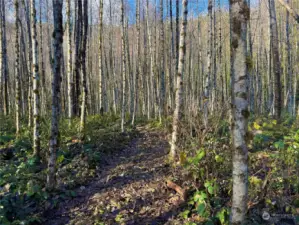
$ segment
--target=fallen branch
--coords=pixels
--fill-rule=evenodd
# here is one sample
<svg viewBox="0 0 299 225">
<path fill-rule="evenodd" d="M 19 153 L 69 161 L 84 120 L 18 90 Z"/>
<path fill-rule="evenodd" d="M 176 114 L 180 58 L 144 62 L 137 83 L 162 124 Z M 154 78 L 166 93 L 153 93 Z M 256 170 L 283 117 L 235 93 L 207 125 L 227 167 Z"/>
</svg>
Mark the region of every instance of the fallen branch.
<svg viewBox="0 0 299 225">
<path fill-rule="evenodd" d="M 180 187 L 180 186 L 169 180 L 167 180 L 166 183 L 167 183 L 167 187 L 172 189 L 176 191 L 185 202 L 187 199 L 187 195 L 186 190 Z"/>
</svg>

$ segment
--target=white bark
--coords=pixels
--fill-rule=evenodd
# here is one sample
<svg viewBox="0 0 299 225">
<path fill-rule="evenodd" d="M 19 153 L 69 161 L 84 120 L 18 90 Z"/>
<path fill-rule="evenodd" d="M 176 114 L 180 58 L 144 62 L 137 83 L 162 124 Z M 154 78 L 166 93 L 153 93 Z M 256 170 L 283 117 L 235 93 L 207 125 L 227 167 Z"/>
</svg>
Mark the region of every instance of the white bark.
<svg viewBox="0 0 299 225">
<path fill-rule="evenodd" d="M 246 143 L 247 127 L 247 121 L 249 116 L 248 105 L 248 87 L 246 58 L 247 54 L 246 50 L 247 44 L 247 24 L 250 14 L 249 8 L 246 0 L 234 0 L 230 2 L 231 39 L 231 50 L 232 98 L 232 132 L 233 154 L 233 194 L 232 201 L 231 224 L 240 225 L 244 223 L 247 207 L 248 179 L 248 151 Z"/>
<path fill-rule="evenodd" d="M 125 130 L 124 126 L 125 120 L 125 112 L 126 94 L 126 62 L 125 43 L 125 30 L 124 11 L 124 0 L 121 0 L 121 28 L 122 50 L 122 98 L 121 117 L 121 131 L 124 132 Z"/>
<path fill-rule="evenodd" d="M 176 81 L 177 86 L 176 90 L 175 107 L 173 119 L 173 128 L 171 144 L 170 157 L 171 160 L 174 160 L 176 156 L 177 142 L 178 132 L 180 119 L 181 117 L 181 113 L 183 101 L 183 79 L 182 75 L 183 75 L 185 59 L 186 49 L 186 33 L 187 23 L 188 7 L 187 9 L 188 4 L 188 0 L 183 0 L 183 19 L 180 34 L 179 61 L 177 77 L 177 83 Z"/>
<path fill-rule="evenodd" d="M 71 11 L 70 0 L 67 0 L 66 2 L 66 6 L 67 24 L 67 47 L 68 55 L 67 70 L 68 98 L 68 115 L 71 125 L 71 120 L 73 117 L 73 86 L 72 67 L 72 42 L 71 23 Z"/>
<path fill-rule="evenodd" d="M 32 35 L 31 33 L 32 41 L 32 51 L 33 55 L 32 56 L 33 58 L 32 62 L 33 68 L 32 72 L 33 86 L 33 145 L 34 155 L 38 157 L 39 157 L 40 151 L 40 124 L 39 120 L 40 114 L 40 105 L 39 88 L 40 76 L 39 78 L 38 53 L 38 44 L 37 40 L 36 21 L 37 21 L 36 14 L 35 0 L 31 0 L 31 29 Z"/>
<path fill-rule="evenodd" d="M 15 100 L 16 119 L 16 135 L 19 136 L 20 132 L 20 121 L 21 105 L 21 101 L 20 82 L 19 61 L 20 56 L 19 45 L 19 0 L 15 0 L 15 33 L 16 31 L 15 38 L 15 76 L 16 88 L 15 94 L 16 102 Z"/>
</svg>

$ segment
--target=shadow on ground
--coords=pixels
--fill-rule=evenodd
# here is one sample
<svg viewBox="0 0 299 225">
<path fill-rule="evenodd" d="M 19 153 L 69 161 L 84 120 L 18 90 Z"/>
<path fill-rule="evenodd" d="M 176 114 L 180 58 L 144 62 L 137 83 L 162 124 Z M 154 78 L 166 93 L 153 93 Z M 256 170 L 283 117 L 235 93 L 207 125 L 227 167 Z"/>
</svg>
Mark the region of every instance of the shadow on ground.
<svg viewBox="0 0 299 225">
<path fill-rule="evenodd" d="M 169 147 L 164 135 L 160 132 L 151 131 L 151 132 L 140 131 L 140 135 L 132 141 L 128 147 L 119 152 L 114 155 L 111 155 L 106 159 L 107 165 L 102 166 L 99 170 L 96 178 L 90 183 L 80 187 L 76 190 L 77 196 L 70 200 L 59 204 L 57 208 L 49 210 L 44 213 L 46 220 L 44 225 L 55 225 L 72 224 L 76 225 L 107 224 L 114 224 L 143 225 L 150 224 L 154 225 L 159 224 L 167 224 L 170 219 L 177 214 L 181 206 L 182 202 L 176 194 L 171 190 L 167 189 L 165 180 L 171 175 L 171 169 L 167 163 L 167 156 Z"/>
</svg>

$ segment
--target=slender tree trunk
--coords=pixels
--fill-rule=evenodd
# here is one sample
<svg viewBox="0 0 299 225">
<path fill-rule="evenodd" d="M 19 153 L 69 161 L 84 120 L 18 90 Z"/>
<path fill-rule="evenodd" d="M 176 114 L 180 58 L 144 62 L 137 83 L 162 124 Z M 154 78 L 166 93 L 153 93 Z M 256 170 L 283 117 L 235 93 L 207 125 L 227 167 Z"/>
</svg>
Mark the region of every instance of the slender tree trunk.
<svg viewBox="0 0 299 225">
<path fill-rule="evenodd" d="M 81 41 L 82 35 L 82 0 L 78 0 L 76 4 L 77 4 L 76 15 L 77 19 L 76 17 L 75 45 L 75 60 L 74 77 L 75 81 L 74 100 L 74 113 L 77 117 L 79 114 L 79 109 L 80 89 L 80 66 L 81 56 L 80 52 L 82 40 Z"/>
<path fill-rule="evenodd" d="M 19 36 L 19 0 L 15 0 L 14 5 L 15 3 L 15 82 L 16 80 L 15 89 L 15 95 L 16 99 L 15 103 L 16 117 L 16 136 L 18 137 L 20 134 L 20 124 L 21 104 L 21 98 L 20 93 L 21 95 L 20 88 L 20 78 L 19 61 L 20 55 Z"/>
<path fill-rule="evenodd" d="M 160 65 L 160 91 L 159 102 L 160 100 L 159 108 L 159 112 L 160 122 L 163 116 L 165 112 L 165 63 L 164 50 L 165 52 L 164 45 L 165 47 L 164 40 L 164 3 L 163 5 L 164 1 L 162 0 L 160 0 L 160 39 L 159 37 L 160 47 L 159 57 Z"/>
<path fill-rule="evenodd" d="M 7 46 L 6 27 L 5 4 L 4 0 L 0 0 L 1 2 L 1 10 L 0 8 L 1 14 L 1 19 L 0 26 L 1 36 L 0 34 L 1 41 L 0 41 L 2 45 L 0 51 L 3 54 L 0 54 L 1 60 L 0 58 L 1 63 L 0 68 L 0 79 L 4 78 L 3 79 L 3 104 L 4 114 L 7 115 L 9 114 L 9 103 L 8 96 L 9 98 L 8 91 L 8 70 L 7 51 Z"/>
<path fill-rule="evenodd" d="M 39 23 L 40 41 L 40 53 L 39 51 L 40 57 L 40 67 L 41 85 L 42 86 L 41 91 L 42 89 L 41 96 L 41 105 L 40 110 L 41 108 L 41 113 L 46 114 L 47 110 L 46 104 L 47 98 L 46 90 L 47 90 L 46 84 L 45 71 L 44 61 L 43 52 L 43 35 L 42 16 L 42 5 L 40 1 L 39 6 L 40 13 L 39 16 Z"/>
<path fill-rule="evenodd" d="M 276 118 L 276 119 L 280 119 L 281 113 L 282 104 L 281 87 L 281 68 L 279 54 L 278 34 L 276 16 L 275 8 L 275 4 L 274 0 L 269 0 L 269 4 L 270 24 L 270 37 L 272 41 L 272 53 L 273 59 L 274 79 L 274 87 L 275 89 L 274 94 L 275 92 L 274 101 L 274 107 L 275 111 L 274 114 Z"/>
<path fill-rule="evenodd" d="M 122 99 L 121 118 L 121 131 L 124 132 L 125 130 L 124 124 L 125 122 L 125 112 L 126 94 L 126 64 L 125 41 L 125 30 L 124 11 L 124 0 L 121 0 L 121 30 L 122 48 Z"/>
<path fill-rule="evenodd" d="M 155 66 L 155 61 L 153 45 L 152 35 L 150 23 L 149 12 L 149 0 L 146 0 L 146 9 L 147 27 L 148 41 L 150 57 L 150 66 L 151 64 L 150 73 L 150 87 L 151 87 L 149 95 L 151 100 L 152 106 L 150 110 L 150 112 L 151 116 L 154 112 L 155 106 L 154 101 L 155 103 L 155 97 L 154 92 L 155 94 L 154 88 L 154 84 Z"/>
<path fill-rule="evenodd" d="M 46 29 L 47 43 L 48 53 L 48 57 L 50 68 L 50 73 L 52 77 L 53 75 L 53 59 L 52 44 L 52 40 L 50 32 L 51 28 L 51 23 L 49 15 L 50 8 L 49 5 L 49 0 L 46 0 Z M 48 109 L 49 108 L 50 108 L 51 101 L 49 99 L 49 101 L 47 100 L 46 104 Z M 49 93 L 49 92 L 50 91 L 46 92 Z"/>
<path fill-rule="evenodd" d="M 173 119 L 173 128 L 171 144 L 170 157 L 171 160 L 174 160 L 176 156 L 177 142 L 178 133 L 180 120 L 182 116 L 182 108 L 181 110 L 183 103 L 183 76 L 185 59 L 186 49 L 186 40 L 185 42 L 187 25 L 188 5 L 188 0 L 183 0 L 183 19 L 180 34 L 180 47 L 179 60 L 179 64 L 177 76 L 177 83 L 176 94 L 175 107 Z"/>
<path fill-rule="evenodd" d="M 28 3 L 26 4 L 25 0 L 22 0 L 23 6 L 25 11 L 25 15 L 27 27 L 28 37 L 28 79 L 28 127 L 32 127 L 32 108 L 33 110 L 32 103 L 32 75 L 33 71 L 32 62 L 32 39 L 30 21 L 30 7 Z"/>
<path fill-rule="evenodd" d="M 219 66 L 221 87 L 221 107 L 225 106 L 224 105 L 224 98 L 225 100 L 224 93 L 224 79 L 222 65 L 222 33 L 222 21 L 221 14 L 222 16 L 220 0 L 218 0 L 219 19 Z"/>
<path fill-rule="evenodd" d="M 102 64 L 102 49 L 103 31 L 103 0 L 100 0 L 99 15 L 99 43 L 98 41 L 99 47 L 98 59 L 99 67 L 99 94 L 100 108 L 100 112 L 103 112 L 104 110 L 104 100 L 103 95 L 104 95 L 103 91 L 104 81 L 103 71 Z"/>
<path fill-rule="evenodd" d="M 32 35 L 31 33 L 32 41 L 32 55 L 33 59 L 32 63 L 33 67 L 32 75 L 33 85 L 33 148 L 34 154 L 36 157 L 40 157 L 40 120 L 39 122 L 40 114 L 40 104 L 39 87 L 39 83 L 40 79 L 39 74 L 39 69 L 38 62 L 39 64 L 38 55 L 38 46 L 37 37 L 36 22 L 37 20 L 36 15 L 36 11 L 35 0 L 31 0 L 31 29 Z"/>
<path fill-rule="evenodd" d="M 140 0 L 136 0 L 136 22 L 137 40 L 137 61 L 139 62 L 136 62 L 136 70 L 134 82 L 135 85 L 134 90 L 134 105 L 132 119 L 132 126 L 134 126 L 135 122 L 135 118 L 137 113 L 138 101 L 138 97 L 139 97 L 138 93 L 139 87 L 139 75 L 140 77 L 143 75 L 139 74 L 142 72 L 141 63 L 141 50 L 140 31 Z"/>
<path fill-rule="evenodd" d="M 173 21 L 173 0 L 169 0 L 169 5 L 170 23 L 170 28 L 171 42 L 170 53 L 169 58 L 170 56 L 169 63 L 170 70 L 169 79 L 169 87 L 170 107 L 173 108 L 174 106 L 174 100 L 175 96 L 174 87 L 174 81 L 173 83 L 174 77 L 174 70 L 172 69 L 173 65 L 173 59 L 175 59 L 174 44 Z M 176 70 L 175 72 L 177 72 Z"/>
<path fill-rule="evenodd" d="M 179 56 L 179 40 L 180 36 L 179 31 L 180 33 L 179 28 L 179 18 L 180 14 L 179 11 L 180 13 L 179 4 L 180 6 L 179 2 L 181 1 L 177 0 L 176 1 L 176 69 L 175 74 L 179 73 L 178 72 Z"/>
<path fill-rule="evenodd" d="M 247 121 L 249 116 L 247 95 L 248 97 L 247 70 L 246 60 L 247 54 L 246 50 L 247 44 L 247 25 L 250 15 L 250 11 L 248 6 L 246 0 L 236 0 L 230 2 L 231 39 L 231 50 L 232 98 L 231 113 L 232 111 L 232 132 L 233 154 L 233 192 L 231 218 L 231 224 L 236 225 L 240 225 L 244 223 L 247 207 L 248 179 L 248 150 L 246 142 L 247 128 Z"/>
<path fill-rule="evenodd" d="M 52 94 L 52 109 L 50 138 L 49 149 L 50 156 L 49 157 L 48 164 L 47 187 L 50 190 L 55 188 L 56 184 L 55 171 L 56 173 L 56 152 L 58 148 L 59 126 L 58 127 L 59 117 L 59 108 L 60 103 L 59 99 L 60 91 L 61 67 L 62 50 L 63 34 L 62 11 L 63 0 L 53 0 L 54 29 L 53 33 L 54 45 L 53 73 Z"/>
<path fill-rule="evenodd" d="M 212 50 L 212 44 L 213 36 L 212 32 L 213 18 L 212 12 L 213 8 L 213 4 L 212 0 L 209 0 L 208 6 L 209 24 L 208 31 L 207 52 L 207 71 L 205 77 L 205 83 L 204 98 L 203 103 L 204 101 L 204 124 L 206 129 L 208 125 L 208 109 L 210 93 L 210 88 L 211 72 Z"/>
<path fill-rule="evenodd" d="M 66 2 L 66 6 L 67 26 L 67 51 L 68 59 L 67 68 L 68 72 L 67 72 L 68 100 L 68 112 L 69 124 L 71 124 L 71 121 L 73 117 L 73 89 L 72 62 L 72 40 L 71 21 L 71 11 L 70 0 L 67 0 Z"/>
<path fill-rule="evenodd" d="M 288 11 L 286 9 L 286 45 L 287 63 L 287 82 L 286 87 L 288 91 L 288 95 L 287 104 L 288 112 L 293 116 L 295 116 L 295 112 L 293 110 L 293 88 L 293 84 L 291 62 L 291 52 L 290 33 L 291 29 L 290 28 L 290 24 L 289 19 L 290 21 L 290 15 Z M 289 3 L 289 0 L 287 0 L 287 3 Z"/>
<path fill-rule="evenodd" d="M 87 92 L 87 88 L 86 77 L 87 79 L 86 70 L 86 49 L 87 45 L 88 25 L 88 0 L 83 0 L 83 27 L 82 34 L 83 32 L 82 38 L 82 42 L 81 49 L 80 54 L 81 52 L 81 72 L 82 88 L 82 92 L 81 97 L 82 101 L 81 106 L 81 112 L 80 117 L 81 115 L 80 124 L 80 128 L 81 138 L 84 139 L 85 124 L 86 118 L 86 110 Z"/>
</svg>

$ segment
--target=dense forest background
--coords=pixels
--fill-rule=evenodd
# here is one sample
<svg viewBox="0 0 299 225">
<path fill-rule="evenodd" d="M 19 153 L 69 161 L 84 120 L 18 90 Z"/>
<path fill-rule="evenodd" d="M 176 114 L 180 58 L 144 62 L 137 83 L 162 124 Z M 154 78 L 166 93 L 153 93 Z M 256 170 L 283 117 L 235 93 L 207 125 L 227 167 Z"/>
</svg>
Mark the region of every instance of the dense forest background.
<svg viewBox="0 0 299 225">
<path fill-rule="evenodd" d="M 0 0 L 0 195 L 0 224 L 230 224 L 298 224 L 299 203 L 298 156 L 299 141 L 298 104 L 299 42 L 298 36 L 299 6 L 298 0 L 232 0 L 228 2 L 221 0 L 53 0 Z"/>
</svg>

